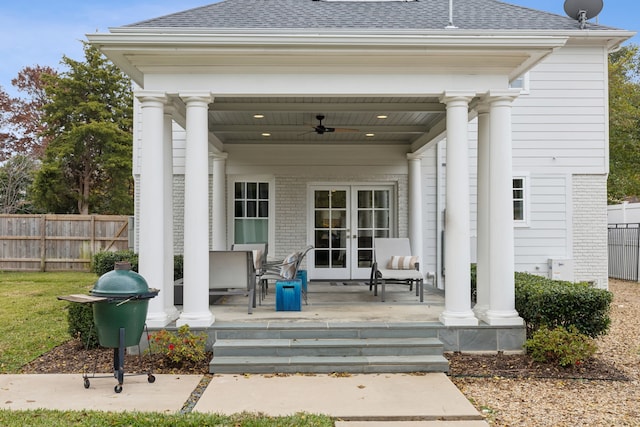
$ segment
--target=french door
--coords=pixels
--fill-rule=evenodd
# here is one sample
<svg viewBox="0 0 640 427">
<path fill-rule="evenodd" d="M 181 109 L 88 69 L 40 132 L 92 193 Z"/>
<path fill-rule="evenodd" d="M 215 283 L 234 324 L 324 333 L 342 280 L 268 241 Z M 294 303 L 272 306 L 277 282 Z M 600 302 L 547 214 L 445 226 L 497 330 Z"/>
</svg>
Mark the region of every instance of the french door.
<svg viewBox="0 0 640 427">
<path fill-rule="evenodd" d="M 310 187 L 309 195 L 310 203 L 309 233 L 315 248 L 307 262 L 310 278 L 328 280 L 361 280 L 370 278 L 373 255 L 373 237 L 391 237 L 395 228 L 394 210 L 392 200 L 394 187 L 389 185 L 315 185 Z"/>
</svg>

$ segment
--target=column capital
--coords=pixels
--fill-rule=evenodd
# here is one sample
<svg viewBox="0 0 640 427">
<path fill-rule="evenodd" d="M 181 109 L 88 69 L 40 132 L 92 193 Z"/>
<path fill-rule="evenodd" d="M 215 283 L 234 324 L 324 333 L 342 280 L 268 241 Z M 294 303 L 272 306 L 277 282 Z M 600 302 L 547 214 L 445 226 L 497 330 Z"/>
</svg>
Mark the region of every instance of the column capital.
<svg viewBox="0 0 640 427">
<path fill-rule="evenodd" d="M 139 101 L 143 103 L 152 102 L 156 102 L 167 103 L 168 100 L 166 92 L 158 91 L 136 90 L 138 91 L 134 91 L 134 95 Z"/>
<path fill-rule="evenodd" d="M 228 157 L 228 153 L 210 153 L 210 157 L 215 161 L 217 161 L 226 160 Z"/>
<path fill-rule="evenodd" d="M 212 102 L 213 100 L 211 93 L 202 91 L 196 91 L 192 92 L 179 92 L 179 96 L 186 104 L 192 103 L 196 103 L 200 102 L 208 104 Z"/>
<path fill-rule="evenodd" d="M 448 107 L 452 104 L 461 103 L 468 105 L 472 99 L 476 96 L 476 92 L 464 91 L 446 91 L 442 93 L 439 99 L 440 102 L 447 104 Z"/>
<path fill-rule="evenodd" d="M 485 104 L 493 104 L 497 102 L 505 102 L 510 104 L 512 102 L 520 95 L 520 89 L 508 89 L 506 90 L 491 90 L 485 93 L 481 98 L 481 102 Z"/>
<path fill-rule="evenodd" d="M 424 156 L 422 154 L 414 153 L 407 153 L 406 156 L 408 161 L 414 160 L 422 161 L 420 160 L 422 160 Z"/>
</svg>

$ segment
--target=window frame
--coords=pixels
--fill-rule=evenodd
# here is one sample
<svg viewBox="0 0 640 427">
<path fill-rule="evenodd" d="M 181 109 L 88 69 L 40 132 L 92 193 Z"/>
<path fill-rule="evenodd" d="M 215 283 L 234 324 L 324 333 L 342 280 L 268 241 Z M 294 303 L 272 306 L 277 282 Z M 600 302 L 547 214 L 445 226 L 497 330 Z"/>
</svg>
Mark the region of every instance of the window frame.
<svg viewBox="0 0 640 427">
<path fill-rule="evenodd" d="M 512 179 L 512 199 L 514 215 L 513 221 L 515 227 L 528 227 L 530 219 L 530 193 L 529 182 L 530 180 L 528 174 L 518 173 L 520 174 L 513 174 Z M 521 180 L 522 184 L 522 187 L 517 189 L 522 191 L 522 199 L 516 199 L 513 194 L 516 189 L 514 185 L 514 180 Z M 515 219 L 515 202 L 518 200 L 522 200 L 522 213 L 523 217 L 520 219 Z"/>
<path fill-rule="evenodd" d="M 227 237 L 229 245 L 235 244 L 235 226 L 236 219 L 242 219 L 235 216 L 235 204 L 236 201 L 235 192 L 236 183 L 267 183 L 269 187 L 268 190 L 268 206 L 267 225 L 268 229 L 267 234 L 267 243 L 269 247 L 274 247 L 273 242 L 275 241 L 274 228 L 275 218 L 274 220 L 275 210 L 275 182 L 273 176 L 255 175 L 239 175 L 235 176 L 227 176 L 227 225 L 228 235 Z M 254 218 L 258 219 L 261 217 L 257 216 Z"/>
</svg>

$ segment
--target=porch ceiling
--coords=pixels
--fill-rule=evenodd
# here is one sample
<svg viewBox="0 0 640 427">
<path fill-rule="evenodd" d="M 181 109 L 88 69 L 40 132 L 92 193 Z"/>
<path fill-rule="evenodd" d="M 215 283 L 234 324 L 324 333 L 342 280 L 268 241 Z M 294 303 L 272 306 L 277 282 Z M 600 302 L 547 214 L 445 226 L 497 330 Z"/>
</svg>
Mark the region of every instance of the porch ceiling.
<svg viewBox="0 0 640 427">
<path fill-rule="evenodd" d="M 438 122 L 444 119 L 444 105 L 439 102 L 437 98 L 419 97 L 414 98 L 384 97 L 277 97 L 271 98 L 223 97 L 214 100 L 209 109 L 209 130 L 223 144 L 396 144 L 409 145 L 426 133 L 430 132 Z M 313 128 L 319 124 L 316 115 L 326 116 L 322 123 L 325 127 L 336 128 L 335 132 L 316 133 Z M 259 113 L 262 117 L 256 118 Z"/>
</svg>

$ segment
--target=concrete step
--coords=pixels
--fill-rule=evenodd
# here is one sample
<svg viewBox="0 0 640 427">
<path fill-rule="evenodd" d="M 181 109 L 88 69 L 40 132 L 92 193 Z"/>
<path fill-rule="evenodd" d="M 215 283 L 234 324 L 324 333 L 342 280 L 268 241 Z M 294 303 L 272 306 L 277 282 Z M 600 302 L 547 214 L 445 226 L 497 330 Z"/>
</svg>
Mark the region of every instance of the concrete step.
<svg viewBox="0 0 640 427">
<path fill-rule="evenodd" d="M 232 356 L 215 357 L 210 361 L 209 372 L 218 374 L 229 373 L 326 373 L 338 372 L 359 373 L 389 373 L 412 372 L 447 372 L 449 364 L 446 358 L 441 355 L 410 355 L 406 356 L 340 356 L 336 357 L 326 356 L 294 356 L 290 357 Z"/>
<path fill-rule="evenodd" d="M 442 355 L 444 347 L 441 341 L 434 338 L 378 338 L 356 339 L 269 339 L 259 340 L 247 339 L 217 340 L 213 346 L 213 357 L 234 356 L 373 356 L 436 355 Z"/>
</svg>

